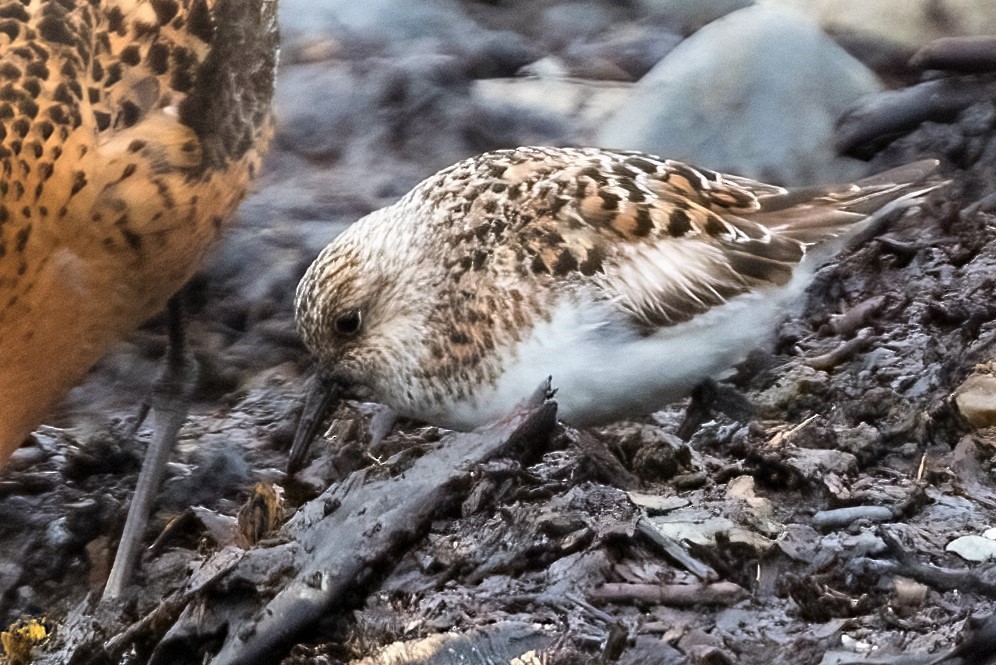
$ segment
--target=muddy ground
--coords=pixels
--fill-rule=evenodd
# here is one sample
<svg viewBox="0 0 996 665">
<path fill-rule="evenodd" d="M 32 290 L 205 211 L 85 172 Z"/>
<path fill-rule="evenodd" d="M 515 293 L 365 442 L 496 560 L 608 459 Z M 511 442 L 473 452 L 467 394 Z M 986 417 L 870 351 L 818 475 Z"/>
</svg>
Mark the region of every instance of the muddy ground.
<svg viewBox="0 0 996 665">
<path fill-rule="evenodd" d="M 730 383 L 750 402 L 720 395 L 721 410 L 701 417 L 686 443 L 676 436 L 689 404 L 677 404 L 641 421 L 587 431 L 542 427 L 459 476 L 429 513 L 366 565 L 346 593 L 315 622 L 286 636 L 260 663 L 776 663 L 790 665 L 935 662 L 996 608 L 996 548 L 984 533 L 996 525 L 996 393 L 989 393 L 996 339 L 996 203 L 976 205 L 996 186 L 996 103 L 984 100 L 863 150 L 876 170 L 932 156 L 952 183 L 922 206 L 819 272 L 802 314 L 784 323 L 772 349 L 755 353 Z M 629 41 L 620 58 L 587 55 L 571 40 L 536 31 L 527 15 L 507 26 L 482 2 L 471 16 L 501 35 L 488 43 L 435 42 L 412 55 L 378 41 L 354 42 L 285 29 L 276 143 L 256 192 L 241 207 L 238 224 L 188 289 L 188 324 L 201 369 L 198 394 L 146 537 L 157 546 L 144 556 L 138 585 L 122 606 L 106 611 L 83 645 L 67 648 L 71 611 L 102 588 L 150 431 L 127 435 L 166 344 L 161 321 L 151 321 L 108 356 L 0 473 L 0 625 L 44 615 L 54 632 L 47 649 L 77 662 L 204 662 L 235 639 L 252 639 L 252 617 L 302 570 L 310 554 L 298 507 L 353 492 L 361 469 L 367 482 L 403 477 L 420 460 L 434 460 L 448 433 L 407 422 L 372 449 L 367 443 L 377 410 L 368 405 L 343 405 L 297 481 L 282 474 L 309 362 L 291 327 L 293 286 L 318 250 L 349 222 L 395 199 L 439 167 L 483 150 L 534 143 L 583 144 L 591 137 L 591 116 L 540 111 L 483 97 L 474 81 L 512 75 L 523 66 L 553 52 L 595 82 L 636 80 L 670 47 L 652 39 Z M 178 595 L 200 565 L 247 549 L 257 554 L 193 590 L 163 623 L 144 627 L 107 650 L 107 642 Z M 909 85 L 921 75 L 900 70 L 877 50 L 867 58 L 894 85 Z M 655 32 L 641 16 L 609 14 L 606 21 Z M 944 662 L 985 663 L 993 655 L 983 640 L 977 653 Z M 396 493 L 387 504 L 404 507 L 413 495 Z M 659 33 L 677 43 L 677 28 Z"/>
</svg>

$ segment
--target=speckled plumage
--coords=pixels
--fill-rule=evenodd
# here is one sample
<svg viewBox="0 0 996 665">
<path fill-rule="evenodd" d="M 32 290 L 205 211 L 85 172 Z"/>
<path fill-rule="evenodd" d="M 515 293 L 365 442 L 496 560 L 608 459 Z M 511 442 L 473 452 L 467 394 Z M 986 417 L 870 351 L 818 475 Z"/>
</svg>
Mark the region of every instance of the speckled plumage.
<svg viewBox="0 0 996 665">
<path fill-rule="evenodd" d="M 0 0 L 0 406 L 0 464 L 51 407 L 117 339 L 163 307 L 169 297 L 187 281 L 243 196 L 272 130 L 269 112 L 276 58 L 275 0 Z"/>
<path fill-rule="evenodd" d="M 426 180 L 393 206 L 375 212 L 353 225 L 323 251 L 299 284 L 296 304 L 298 329 L 326 377 L 348 387 L 355 396 L 383 402 L 402 414 L 464 430 L 505 414 L 544 377 L 552 374 L 563 419 L 584 425 L 647 412 L 685 394 L 699 382 L 728 369 L 768 336 L 807 283 L 813 269 L 842 243 L 826 242 L 862 225 L 891 201 L 893 208 L 907 205 L 937 185 L 924 182 L 937 164 L 923 161 L 852 185 L 792 191 L 641 154 L 594 149 L 521 148 L 485 154 L 457 164 Z"/>
</svg>

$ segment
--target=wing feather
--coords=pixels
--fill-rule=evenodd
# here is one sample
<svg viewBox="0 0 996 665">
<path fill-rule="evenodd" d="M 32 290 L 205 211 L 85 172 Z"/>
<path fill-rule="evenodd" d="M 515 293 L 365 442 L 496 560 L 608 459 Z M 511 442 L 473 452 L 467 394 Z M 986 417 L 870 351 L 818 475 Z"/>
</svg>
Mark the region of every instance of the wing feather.
<svg viewBox="0 0 996 665">
<path fill-rule="evenodd" d="M 520 250 L 501 255 L 502 271 L 517 269 L 519 276 L 595 284 L 605 297 L 631 316 L 635 324 L 650 330 L 686 321 L 741 294 L 786 285 L 811 245 L 841 235 L 892 201 L 915 201 L 937 184 L 923 184 L 937 166 L 934 162 L 920 162 L 854 184 L 791 190 L 644 154 L 594 149 L 523 148 L 484 154 L 445 170 L 420 191 L 452 214 L 442 215 L 440 226 L 459 256 L 468 240 L 490 237 L 501 238 Z M 491 259 L 486 257 L 467 270 L 484 269 Z"/>
</svg>

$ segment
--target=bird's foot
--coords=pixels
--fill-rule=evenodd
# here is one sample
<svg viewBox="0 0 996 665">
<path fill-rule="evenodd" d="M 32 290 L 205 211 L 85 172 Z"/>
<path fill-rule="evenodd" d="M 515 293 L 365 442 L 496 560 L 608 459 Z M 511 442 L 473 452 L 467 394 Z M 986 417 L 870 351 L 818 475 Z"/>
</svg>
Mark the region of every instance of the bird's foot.
<svg viewBox="0 0 996 665">
<path fill-rule="evenodd" d="M 185 349 L 181 308 L 175 297 L 170 303 L 168 312 L 169 328 L 169 341 L 164 370 L 154 385 L 150 396 L 140 409 L 139 417 L 133 429 L 135 434 L 148 413 L 152 413 L 153 436 L 148 447 L 113 565 L 101 599 L 112 600 L 120 597 L 129 582 L 137 560 L 140 546 L 156 494 L 162 482 L 167 462 L 181 428 L 186 420 L 196 383 L 198 370 L 196 360 Z"/>
<path fill-rule="evenodd" d="M 694 389 L 691 395 L 691 400 L 683 420 L 676 433 L 679 438 L 688 441 L 701 425 L 705 422 L 717 411 L 737 421 L 744 421 L 749 419 L 754 412 L 754 406 L 741 392 L 730 386 L 722 385 L 711 379 L 707 379 Z"/>
</svg>

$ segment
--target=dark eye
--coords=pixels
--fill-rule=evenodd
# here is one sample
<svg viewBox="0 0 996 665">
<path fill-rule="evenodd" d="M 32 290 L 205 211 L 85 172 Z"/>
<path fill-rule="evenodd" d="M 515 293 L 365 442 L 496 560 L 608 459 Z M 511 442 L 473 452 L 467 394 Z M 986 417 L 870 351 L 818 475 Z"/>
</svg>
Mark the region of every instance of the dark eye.
<svg viewBox="0 0 996 665">
<path fill-rule="evenodd" d="M 360 310 L 356 309 L 351 309 L 340 315 L 336 319 L 334 324 L 336 332 L 344 336 L 353 336 L 359 332 L 362 322 L 362 318 Z"/>
</svg>

